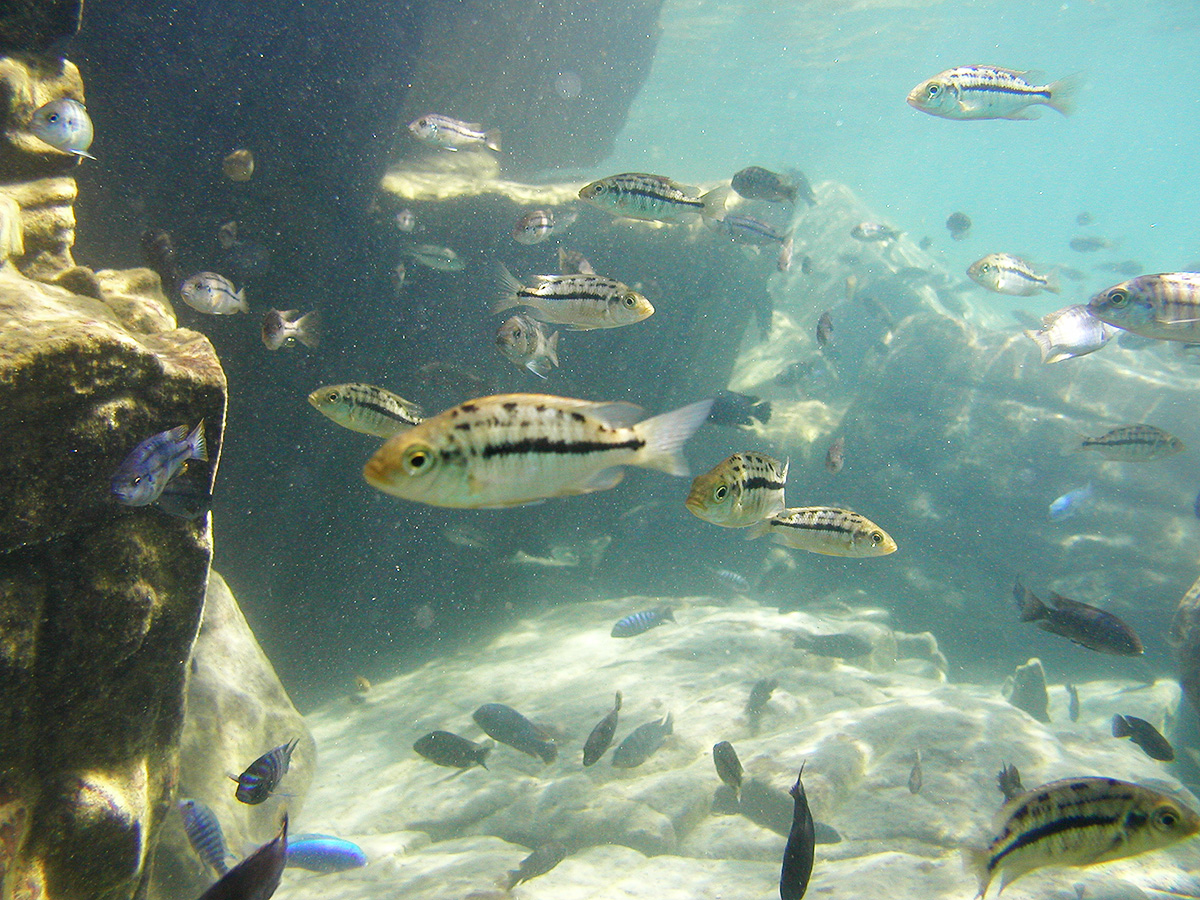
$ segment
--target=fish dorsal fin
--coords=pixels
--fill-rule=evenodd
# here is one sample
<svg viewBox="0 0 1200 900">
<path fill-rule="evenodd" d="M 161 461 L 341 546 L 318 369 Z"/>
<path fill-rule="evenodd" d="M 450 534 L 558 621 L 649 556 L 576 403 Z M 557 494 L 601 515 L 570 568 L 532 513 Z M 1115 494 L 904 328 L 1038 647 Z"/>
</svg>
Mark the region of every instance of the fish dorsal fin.
<svg viewBox="0 0 1200 900">
<path fill-rule="evenodd" d="M 629 427 L 644 419 L 645 413 L 642 408 L 634 404 L 621 401 L 612 402 L 586 403 L 580 407 L 580 411 L 598 419 L 611 427 Z"/>
<path fill-rule="evenodd" d="M 1097 609 L 1085 603 L 1064 597 L 1054 592 L 1049 592 L 1048 599 L 1056 609 L 1071 611 L 1090 610 Z"/>
</svg>

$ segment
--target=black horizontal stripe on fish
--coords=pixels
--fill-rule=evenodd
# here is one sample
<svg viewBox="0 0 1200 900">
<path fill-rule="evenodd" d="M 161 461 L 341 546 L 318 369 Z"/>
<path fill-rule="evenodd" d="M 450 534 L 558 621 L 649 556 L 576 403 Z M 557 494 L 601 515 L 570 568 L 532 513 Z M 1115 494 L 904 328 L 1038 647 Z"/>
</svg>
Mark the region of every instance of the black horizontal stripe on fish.
<svg viewBox="0 0 1200 900">
<path fill-rule="evenodd" d="M 352 400 L 352 403 L 363 409 L 369 410 L 377 413 L 391 420 L 399 422 L 410 423 L 409 419 L 382 405 L 368 400 Z"/>
<path fill-rule="evenodd" d="M 605 301 L 613 297 L 617 296 L 616 292 L 605 293 L 586 291 L 561 293 L 553 292 L 543 292 L 536 289 L 526 289 L 517 294 L 521 297 L 526 297 L 564 301 L 571 300 L 586 300 Z"/>
<path fill-rule="evenodd" d="M 622 442 L 610 443 L 599 441 L 574 441 L 554 440 L 544 437 L 539 437 L 485 446 L 480 455 L 484 460 L 499 456 L 520 455 L 528 453 L 545 454 L 582 455 L 616 449 L 640 450 L 646 445 L 642 438 L 632 438 Z"/>
<path fill-rule="evenodd" d="M 960 85 L 961 89 L 969 91 L 991 91 L 1026 96 L 1040 96 L 1050 99 L 1052 94 L 1048 91 L 1044 91 L 1018 86 L 1010 86 L 984 81 L 976 84 L 966 83 Z"/>
<path fill-rule="evenodd" d="M 744 488 L 750 490 L 762 488 L 771 489 L 780 489 L 785 486 L 783 482 L 772 480 L 764 476 L 752 476 L 744 481 Z"/>
<path fill-rule="evenodd" d="M 773 523 L 778 526 L 802 530 L 825 531 L 844 533 L 850 533 L 854 530 L 849 526 L 832 522 L 822 522 L 818 521 L 806 522 L 791 522 L 778 519 L 773 519 Z"/>
<path fill-rule="evenodd" d="M 1067 831 L 1114 825 L 1120 820 L 1121 816 L 1107 815 L 1108 816 L 1093 815 L 1091 816 L 1075 816 L 1060 818 L 1021 834 L 1010 844 L 1001 851 L 990 858 L 988 865 L 989 871 L 993 870 L 1007 855 L 1048 837 Z"/>
<path fill-rule="evenodd" d="M 1161 439 L 1153 437 L 1144 438 L 1132 437 L 1131 438 L 1111 439 L 1106 440 L 1102 438 L 1088 441 L 1087 446 L 1099 446 L 1106 447 L 1130 445 L 1138 446 L 1145 445 L 1155 445 L 1166 442 Z"/>
<path fill-rule="evenodd" d="M 630 187 L 621 186 L 619 190 L 621 194 L 638 196 L 653 200 L 703 208 L 703 202 L 699 199 L 684 197 L 677 197 L 664 193 L 660 193 L 648 188 Z"/>
</svg>

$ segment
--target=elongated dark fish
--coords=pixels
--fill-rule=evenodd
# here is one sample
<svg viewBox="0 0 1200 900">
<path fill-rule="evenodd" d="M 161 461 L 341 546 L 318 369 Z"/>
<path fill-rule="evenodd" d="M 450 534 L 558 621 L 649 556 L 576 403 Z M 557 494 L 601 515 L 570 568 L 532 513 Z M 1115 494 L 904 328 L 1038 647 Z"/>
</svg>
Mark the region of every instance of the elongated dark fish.
<svg viewBox="0 0 1200 900">
<path fill-rule="evenodd" d="M 778 686 L 778 681 L 773 678 L 766 678 L 758 680 L 752 687 L 744 710 L 752 733 L 757 733 L 760 719 L 773 692 Z"/>
<path fill-rule="evenodd" d="M 793 646 L 819 656 L 847 658 L 855 658 L 867 655 L 873 651 L 874 646 L 871 641 L 857 634 L 847 632 L 843 633 L 824 634 L 795 633 Z"/>
<path fill-rule="evenodd" d="M 611 745 L 618 722 L 618 716 L 622 701 L 622 694 L 618 691 L 615 695 L 614 707 L 597 724 L 592 730 L 585 742 L 583 750 L 583 765 L 587 767 L 592 765 L 599 760 Z"/>
<path fill-rule="evenodd" d="M 251 805 L 260 804 L 267 800 L 276 788 L 289 767 L 292 754 L 299 741 L 298 737 L 287 743 L 274 748 L 257 759 L 235 780 L 239 783 L 234 795 L 238 801 Z"/>
<path fill-rule="evenodd" d="M 1053 609 L 1048 607 L 1017 580 L 1013 592 L 1022 622 L 1035 622 L 1041 629 L 1067 638 L 1077 644 L 1096 651 L 1113 655 L 1136 656 L 1143 653 L 1142 643 L 1131 627 L 1115 615 L 1087 604 L 1065 598 L 1055 593 L 1049 594 Z"/>
<path fill-rule="evenodd" d="M 141 235 L 141 245 L 144 257 L 149 267 L 159 275 L 164 292 L 171 301 L 179 299 L 179 289 L 182 279 L 182 273 L 177 259 L 175 247 L 170 233 L 162 230 L 148 229 Z"/>
<path fill-rule="evenodd" d="M 486 759 L 492 748 L 490 743 L 478 744 L 453 733 L 435 730 L 419 738 L 413 745 L 414 751 L 435 764 L 451 768 L 466 769 L 477 765 L 486 769 Z"/>
<path fill-rule="evenodd" d="M 636 636 L 668 622 L 675 622 L 672 609 L 668 606 L 656 609 L 642 611 L 628 615 L 615 623 L 611 631 L 611 636 L 615 638 L 626 638 Z"/>
<path fill-rule="evenodd" d="M 205 804 L 198 800 L 188 798 L 177 802 L 183 821 L 184 829 L 192 848 L 200 858 L 221 876 L 230 870 L 225 860 L 229 854 L 221 825 L 214 812 Z"/>
<path fill-rule="evenodd" d="M 632 768 L 642 764 L 661 747 L 667 736 L 673 733 L 673 716 L 669 713 L 664 720 L 650 722 L 639 726 L 631 732 L 613 752 L 612 763 L 615 768 Z"/>
<path fill-rule="evenodd" d="M 1112 733 L 1114 737 L 1121 738 L 1129 737 L 1133 743 L 1142 748 L 1147 755 L 1156 760 L 1168 762 L 1174 760 L 1175 754 L 1172 745 L 1150 722 L 1135 716 L 1116 714 L 1112 720 Z"/>
<path fill-rule="evenodd" d="M 1020 774 L 1018 768 L 1013 764 L 1005 764 L 997 774 L 997 785 L 1007 802 L 1024 792 Z"/>
<path fill-rule="evenodd" d="M 199 900 L 268 900 L 276 892 L 287 858 L 287 839 L 288 819 L 285 813 L 279 834 L 273 840 L 262 846 L 223 876 L 197 899 Z"/>
<path fill-rule="evenodd" d="M 557 758 L 557 746 L 543 731 L 514 709 L 503 704 L 495 703 L 481 705 L 473 714 L 473 719 L 480 728 L 493 739 L 529 755 L 541 758 L 547 765 Z"/>
<path fill-rule="evenodd" d="M 740 795 L 743 772 L 743 767 L 731 743 L 727 741 L 721 741 L 713 746 L 712 752 L 715 767 L 720 780 L 734 790 L 735 796 Z"/>
<path fill-rule="evenodd" d="M 795 784 L 790 790 L 794 803 L 792 826 L 786 844 L 782 862 L 779 887 L 781 900 L 801 900 L 807 889 L 814 863 L 815 834 L 813 821 L 802 782 L 803 764 Z"/>
<path fill-rule="evenodd" d="M 835 327 L 833 319 L 830 311 L 826 310 L 820 316 L 817 323 L 816 332 L 816 340 L 818 349 L 824 350 L 831 342 Z"/>
<path fill-rule="evenodd" d="M 915 760 L 909 775 L 908 786 L 910 793 L 915 794 L 919 793 L 923 785 L 923 773 L 920 750 L 918 749 L 915 754 Z"/>
<path fill-rule="evenodd" d="M 289 840 L 286 855 L 286 866 L 324 873 L 345 871 L 365 866 L 368 861 L 366 854 L 357 844 L 334 836 L 319 834 L 298 834 Z"/>
<path fill-rule="evenodd" d="M 1155 426 L 1140 424 L 1115 428 L 1096 438 L 1083 438 L 1079 450 L 1095 450 L 1107 460 L 1129 462 L 1146 462 L 1165 458 L 1183 451 L 1186 447 L 1179 438 Z"/>
<path fill-rule="evenodd" d="M 203 420 L 192 431 L 185 424 L 154 435 L 140 443 L 124 460 L 111 478 L 111 490 L 120 503 L 131 506 L 145 506 L 157 501 L 168 483 L 177 476 L 189 460 L 207 461 L 208 457 Z"/>
<path fill-rule="evenodd" d="M 1071 722 L 1077 722 L 1079 717 L 1080 709 L 1080 700 L 1078 690 L 1076 686 L 1068 683 L 1065 687 L 1068 693 L 1068 717 Z"/>
<path fill-rule="evenodd" d="M 770 401 L 724 389 L 715 395 L 708 419 L 711 424 L 730 427 L 741 426 L 751 426 L 757 421 L 765 424 L 770 421 L 772 410 Z"/>
<path fill-rule="evenodd" d="M 511 891 L 516 885 L 549 872 L 554 868 L 566 857 L 567 853 L 566 847 L 557 842 L 551 841 L 538 847 L 530 854 L 521 861 L 518 868 L 509 872 L 507 879 L 507 889 Z"/>
</svg>

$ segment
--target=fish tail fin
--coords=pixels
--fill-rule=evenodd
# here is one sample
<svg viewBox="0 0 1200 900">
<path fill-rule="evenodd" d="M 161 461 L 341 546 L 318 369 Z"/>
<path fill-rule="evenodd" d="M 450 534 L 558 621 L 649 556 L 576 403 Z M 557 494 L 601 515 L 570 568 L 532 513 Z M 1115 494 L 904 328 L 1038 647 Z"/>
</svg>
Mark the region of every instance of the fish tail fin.
<svg viewBox="0 0 1200 900">
<path fill-rule="evenodd" d="M 1055 359 L 1051 359 L 1053 352 L 1051 339 L 1048 334 L 1040 331 L 1029 330 L 1025 330 L 1025 335 L 1031 339 L 1037 346 L 1041 354 L 1043 364 L 1059 360 Z"/>
<path fill-rule="evenodd" d="M 97 158 L 89 153 L 83 150 L 70 151 L 76 156 L 92 160 L 97 160 Z"/>
<path fill-rule="evenodd" d="M 1043 285 L 1043 289 L 1051 293 L 1060 294 L 1062 289 L 1060 278 L 1056 269 L 1052 269 L 1043 276 L 1045 280 Z"/>
<path fill-rule="evenodd" d="M 501 131 L 497 129 L 485 131 L 484 140 L 485 146 L 494 151 L 501 152 Z"/>
<path fill-rule="evenodd" d="M 552 366 L 559 367 L 558 350 L 558 346 L 559 332 L 555 331 L 551 335 L 547 341 L 546 350 L 547 357 Z"/>
<path fill-rule="evenodd" d="M 303 316 L 295 323 L 297 339 L 308 348 L 313 349 L 318 348 L 320 341 L 321 318 L 319 310 L 313 310 Z"/>
<path fill-rule="evenodd" d="M 708 417 L 713 401 L 708 399 L 645 420 L 633 426 L 633 430 L 645 443 L 634 464 L 663 471 L 676 476 L 686 476 L 689 471 L 688 464 L 681 451 L 683 444 L 695 433 Z"/>
<path fill-rule="evenodd" d="M 554 233 L 558 233 L 568 228 L 576 222 L 579 214 L 577 210 L 571 209 L 560 214 L 555 217 Z"/>
<path fill-rule="evenodd" d="M 1112 736 L 1116 738 L 1121 738 L 1130 736 L 1132 731 L 1127 720 L 1122 715 L 1116 714 L 1112 720 Z"/>
<path fill-rule="evenodd" d="M 979 883 L 979 888 L 974 900 L 979 900 L 984 897 L 992 879 L 992 875 L 988 867 L 990 856 L 985 848 L 977 846 L 969 846 L 963 849 L 965 865 L 977 879 Z"/>
<path fill-rule="evenodd" d="M 729 185 L 724 185 L 702 195 L 701 199 L 704 208 L 702 214 L 705 218 L 720 221 L 724 219 L 726 212 L 726 204 L 732 189 Z"/>
<path fill-rule="evenodd" d="M 1050 98 L 1047 105 L 1064 115 L 1070 115 L 1074 110 L 1078 95 L 1084 84 L 1084 79 L 1082 73 L 1075 73 L 1051 83 L 1047 88 L 1050 94 Z"/>
<path fill-rule="evenodd" d="M 250 311 L 248 303 L 245 298 L 245 287 L 235 292 L 233 296 L 237 301 L 236 309 L 247 313 Z"/>
<path fill-rule="evenodd" d="M 781 245 L 777 261 L 777 270 L 781 272 L 786 272 L 790 270 L 794 249 L 794 238 L 789 235 Z"/>
<path fill-rule="evenodd" d="M 495 743 L 488 742 L 479 748 L 476 755 L 476 759 L 480 766 L 486 770 L 488 768 L 486 762 L 487 757 L 493 748 Z"/>
<path fill-rule="evenodd" d="M 550 361 L 543 356 L 538 358 L 530 359 L 525 365 L 526 370 L 545 380 L 552 368 Z"/>
<path fill-rule="evenodd" d="M 1038 621 L 1044 619 L 1049 611 L 1045 604 L 1031 591 L 1024 586 L 1018 579 L 1015 583 L 1013 590 L 1015 599 L 1020 613 L 1020 621 L 1025 622 Z"/>
<path fill-rule="evenodd" d="M 201 461 L 208 461 L 207 447 L 203 420 L 201 420 L 187 438 L 188 443 L 191 449 L 191 458 Z"/>
<path fill-rule="evenodd" d="M 664 621 L 669 621 L 673 623 L 676 623 L 673 613 L 673 609 L 670 607 L 664 607 L 660 613 L 661 617 Z"/>
<path fill-rule="evenodd" d="M 497 263 L 497 274 L 501 290 L 500 300 L 493 307 L 493 314 L 515 307 L 522 305 L 520 293 L 525 287 L 511 272 L 503 263 Z"/>
<path fill-rule="evenodd" d="M 622 694 L 619 690 L 615 694 L 615 704 L 614 702 L 615 709 L 619 711 L 621 709 L 622 699 Z"/>
<path fill-rule="evenodd" d="M 673 734 L 673 712 L 669 712 L 663 723 L 663 727 L 666 734 Z"/>
</svg>

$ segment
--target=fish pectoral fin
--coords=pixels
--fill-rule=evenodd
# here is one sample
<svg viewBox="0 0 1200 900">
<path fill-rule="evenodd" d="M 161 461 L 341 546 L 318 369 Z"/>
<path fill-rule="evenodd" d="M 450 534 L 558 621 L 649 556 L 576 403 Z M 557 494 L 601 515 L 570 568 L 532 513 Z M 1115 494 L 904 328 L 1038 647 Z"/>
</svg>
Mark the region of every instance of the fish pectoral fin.
<svg viewBox="0 0 1200 900">
<path fill-rule="evenodd" d="M 621 467 L 614 467 L 599 472 L 579 486 L 577 493 L 587 493 L 610 489 L 616 485 L 624 478 L 625 470 Z"/>
<path fill-rule="evenodd" d="M 1003 116 L 1004 119 L 1013 120 L 1033 120 L 1038 119 L 1042 116 L 1038 110 L 1031 108 L 1020 109 Z"/>
</svg>

